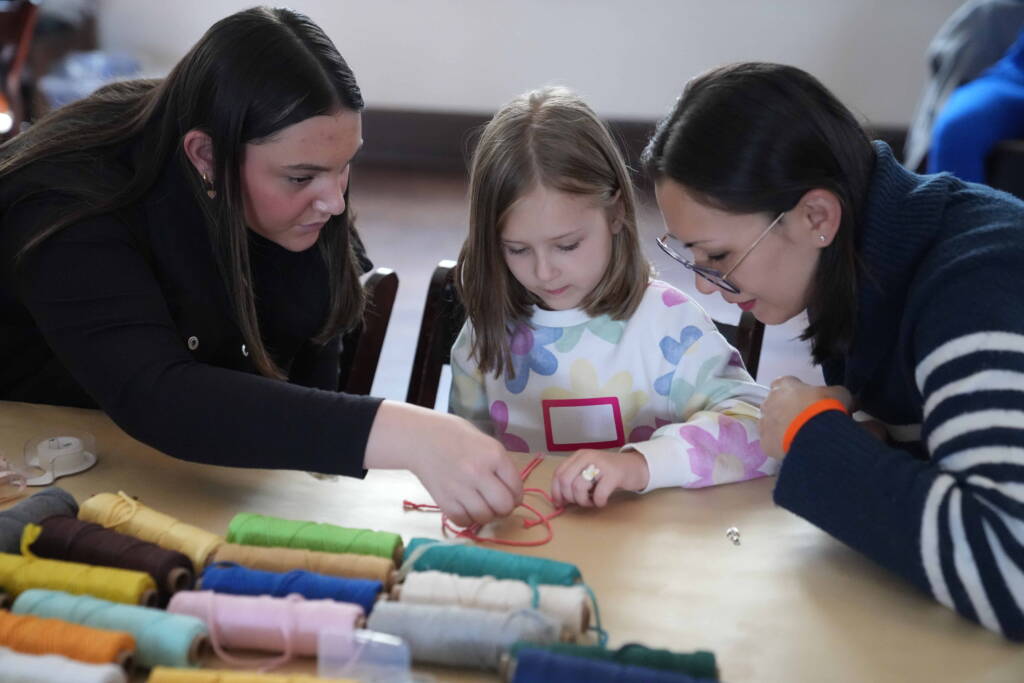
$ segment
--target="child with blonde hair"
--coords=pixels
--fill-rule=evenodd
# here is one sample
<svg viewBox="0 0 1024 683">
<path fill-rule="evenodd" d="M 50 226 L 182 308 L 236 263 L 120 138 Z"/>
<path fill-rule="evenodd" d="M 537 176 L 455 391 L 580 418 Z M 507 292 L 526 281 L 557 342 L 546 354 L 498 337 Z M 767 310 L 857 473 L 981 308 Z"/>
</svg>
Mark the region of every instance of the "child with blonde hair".
<svg viewBox="0 0 1024 683">
<path fill-rule="evenodd" d="M 449 408 L 500 440 L 509 451 L 568 453 L 551 482 L 554 502 L 603 506 L 615 490 L 647 491 L 672 486 L 695 488 L 745 480 L 775 473 L 777 464 L 762 453 L 758 433 L 759 407 L 767 391 L 752 380 L 739 357 L 698 304 L 668 284 L 653 279 L 639 243 L 635 199 L 625 162 L 605 126 L 581 99 L 563 88 L 546 88 L 519 96 L 500 110 L 484 129 L 472 160 L 470 191 L 470 229 L 459 258 L 455 281 L 468 318 L 451 351 L 453 378 Z"/>
</svg>

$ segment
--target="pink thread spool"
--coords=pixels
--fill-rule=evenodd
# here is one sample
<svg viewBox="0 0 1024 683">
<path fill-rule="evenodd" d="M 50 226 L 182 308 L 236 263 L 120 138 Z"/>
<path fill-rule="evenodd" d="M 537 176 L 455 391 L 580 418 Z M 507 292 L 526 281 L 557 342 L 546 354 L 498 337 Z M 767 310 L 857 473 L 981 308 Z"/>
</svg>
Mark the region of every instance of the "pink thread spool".
<svg viewBox="0 0 1024 683">
<path fill-rule="evenodd" d="M 283 652 L 287 655 L 316 655 L 319 632 L 328 627 L 336 631 L 346 628 L 350 633 L 364 623 L 364 611 L 359 605 L 329 600 L 306 600 L 296 594 L 283 598 L 221 594 L 210 591 L 180 591 L 173 596 L 167 608 L 168 612 L 191 615 L 204 620 L 211 633 L 211 639 L 217 647 Z"/>
</svg>

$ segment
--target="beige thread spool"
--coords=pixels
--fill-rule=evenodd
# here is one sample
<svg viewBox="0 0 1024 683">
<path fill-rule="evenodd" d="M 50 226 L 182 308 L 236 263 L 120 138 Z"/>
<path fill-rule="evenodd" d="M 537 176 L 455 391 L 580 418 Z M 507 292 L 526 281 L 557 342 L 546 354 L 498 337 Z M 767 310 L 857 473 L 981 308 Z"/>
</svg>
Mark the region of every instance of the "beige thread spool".
<svg viewBox="0 0 1024 683">
<path fill-rule="evenodd" d="M 210 556 L 210 564 L 221 562 L 230 562 L 254 569 L 282 573 L 297 569 L 338 577 L 367 579 L 381 581 L 386 592 L 395 582 L 397 573 L 393 561 L 378 556 L 344 553 L 330 553 L 300 549 L 272 548 L 225 543 Z"/>
<path fill-rule="evenodd" d="M 485 577 L 466 577 L 434 571 L 408 573 L 404 584 L 394 586 L 390 591 L 391 599 L 413 603 L 470 607 L 492 611 L 508 611 L 533 607 L 534 589 L 523 581 Z M 539 596 L 538 610 L 558 621 L 562 627 L 562 640 L 576 640 L 589 629 L 590 615 L 587 594 L 581 586 L 559 586 L 539 585 L 537 589 Z"/>
</svg>

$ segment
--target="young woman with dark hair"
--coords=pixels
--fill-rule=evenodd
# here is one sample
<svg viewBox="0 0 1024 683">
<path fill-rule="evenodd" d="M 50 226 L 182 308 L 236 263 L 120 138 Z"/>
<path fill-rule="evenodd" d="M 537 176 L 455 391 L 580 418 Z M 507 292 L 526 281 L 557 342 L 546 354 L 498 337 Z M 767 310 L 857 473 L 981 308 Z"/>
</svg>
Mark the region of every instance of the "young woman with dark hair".
<svg viewBox="0 0 1024 683">
<path fill-rule="evenodd" d="M 761 434 L 764 451 L 783 459 L 774 494 L 775 501 L 908 579 L 946 605 L 1011 639 L 1024 640 L 1024 301 L 1015 284 L 1024 270 L 1024 204 L 1008 195 L 946 175 L 919 176 L 900 166 L 885 143 L 870 141 L 853 115 L 819 82 L 801 69 L 773 64 L 747 63 L 717 68 L 692 80 L 645 150 L 644 165 L 656 180 L 657 199 L 670 233 L 660 240 L 663 248 L 694 273 L 698 290 L 719 293 L 768 324 L 780 324 L 806 310 L 809 323 L 804 333 L 830 387 L 811 387 L 791 377 L 776 379 L 762 409 Z M 856 408 L 870 419 L 860 424 L 847 414 Z"/>
<path fill-rule="evenodd" d="M 445 511 L 459 523 L 482 522 L 511 511 L 521 496 L 521 480 L 502 447 L 461 419 L 403 404 L 335 393 L 340 335 L 360 321 L 364 301 L 358 277 L 366 264 L 347 206 L 351 160 L 361 145 L 361 94 L 352 72 L 329 38 L 307 17 L 288 10 L 257 8 L 236 13 L 215 24 L 163 80 L 122 82 L 50 114 L 0 149 L 0 356 L 0 399 L 102 408 L 130 434 L 172 456 L 217 465 L 300 469 L 362 477 L 366 468 L 408 468 L 415 472 Z"/>
</svg>

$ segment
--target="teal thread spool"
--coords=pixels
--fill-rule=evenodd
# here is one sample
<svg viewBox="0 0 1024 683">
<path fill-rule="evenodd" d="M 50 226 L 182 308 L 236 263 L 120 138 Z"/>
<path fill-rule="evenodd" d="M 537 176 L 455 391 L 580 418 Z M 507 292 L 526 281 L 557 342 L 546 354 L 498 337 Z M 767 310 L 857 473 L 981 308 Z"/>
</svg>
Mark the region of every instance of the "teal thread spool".
<svg viewBox="0 0 1024 683">
<path fill-rule="evenodd" d="M 621 664 L 675 672 L 702 679 L 718 680 L 719 674 L 715 656 L 712 652 L 700 650 L 690 653 L 678 653 L 667 650 L 649 648 L 639 644 L 627 644 L 618 649 L 608 649 L 596 646 L 579 645 L 568 643 L 553 643 L 543 644 L 521 641 L 514 644 L 510 649 L 510 653 L 514 658 L 521 649 L 537 649 L 570 656 L 614 662 Z"/>
<path fill-rule="evenodd" d="M 59 591 L 32 589 L 20 594 L 11 609 L 12 613 L 59 619 L 96 628 L 128 632 L 135 637 L 137 646 L 136 661 L 140 666 L 149 668 L 159 665 L 178 667 L 193 667 L 197 665 L 199 650 L 207 632 L 205 624 L 199 619 L 190 616 L 170 613 L 156 609 L 121 604 L 83 595 L 73 595 Z"/>
<path fill-rule="evenodd" d="M 393 559 L 397 564 L 402 555 L 402 537 L 395 533 L 343 527 L 325 523 L 289 520 L 250 513 L 239 513 L 230 521 L 227 542 L 254 546 L 296 548 L 326 552 L 372 555 Z"/>
<path fill-rule="evenodd" d="M 581 581 L 581 573 L 575 565 L 553 560 L 509 553 L 476 546 L 446 544 L 432 539 L 416 538 L 410 540 L 405 552 L 405 561 L 412 559 L 411 571 L 436 570 L 466 576 L 493 576 L 500 579 L 513 579 L 544 584 L 569 586 Z"/>
</svg>

